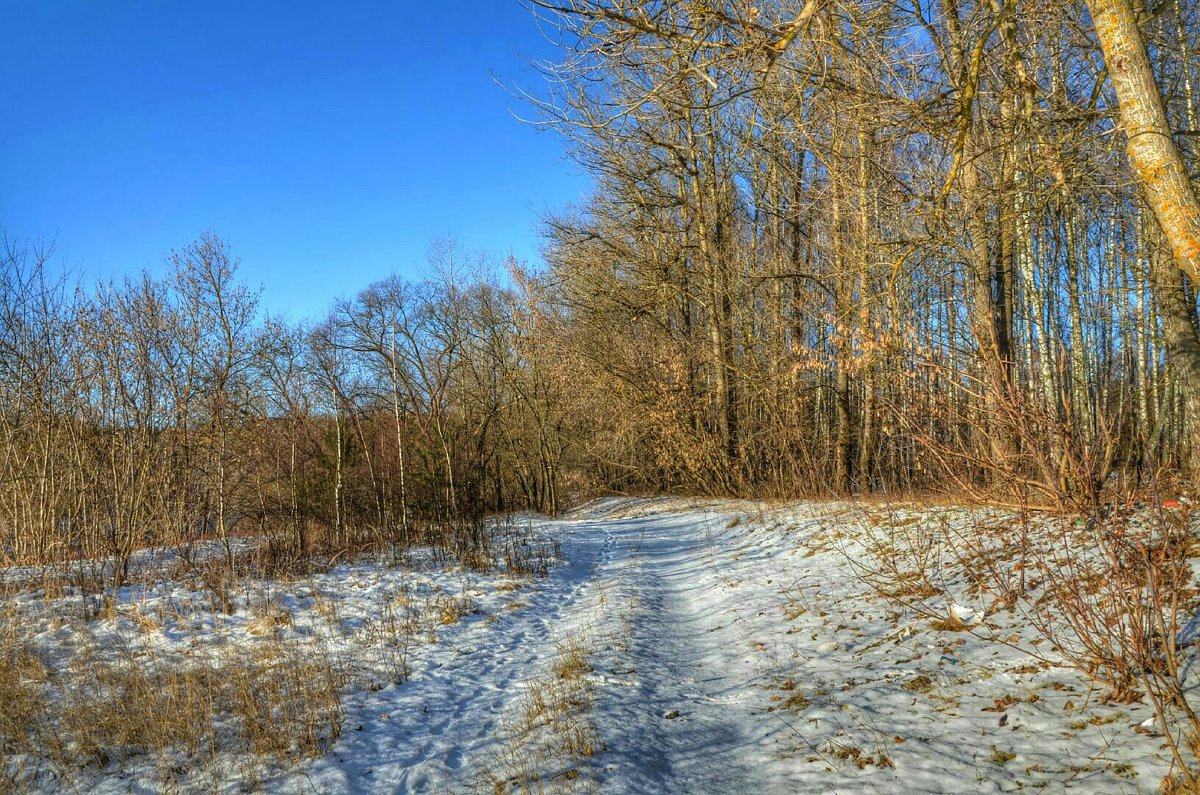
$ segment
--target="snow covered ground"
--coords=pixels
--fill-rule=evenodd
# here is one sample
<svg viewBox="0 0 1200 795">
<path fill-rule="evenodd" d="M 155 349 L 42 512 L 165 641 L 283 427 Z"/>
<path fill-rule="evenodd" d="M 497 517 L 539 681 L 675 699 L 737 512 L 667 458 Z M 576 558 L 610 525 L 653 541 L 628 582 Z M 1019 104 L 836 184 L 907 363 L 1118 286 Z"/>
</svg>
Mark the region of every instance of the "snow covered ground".
<svg viewBox="0 0 1200 795">
<path fill-rule="evenodd" d="M 17 605 L 40 653 L 59 662 L 96 643 L 121 654 L 194 655 L 201 649 L 237 647 L 287 639 L 327 650 L 346 672 L 341 733 L 322 757 L 261 770 L 255 785 L 272 792 L 490 792 L 532 781 L 546 790 L 613 793 L 980 792 L 1031 790 L 1128 793 L 1156 790 L 1170 760 L 1160 738 L 1140 727 L 1152 715 L 1146 705 L 1104 705 L 1075 670 L 1036 662 L 1007 645 L 945 629 L 878 598 L 853 570 L 865 552 L 856 529 L 879 519 L 860 507 L 831 503 L 778 505 L 675 499 L 596 500 L 561 520 L 521 519 L 535 536 L 560 540 L 563 559 L 545 578 L 527 581 L 423 563 L 399 568 L 368 562 L 348 564 L 303 581 L 243 584 L 232 616 L 202 608 L 205 597 L 168 582 L 123 589 L 111 614 L 81 625 L 57 619 L 73 597 L 18 596 Z M 163 788 L 162 765 L 133 757 L 91 771 L 73 785 L 81 791 L 153 791 Z M 168 786 L 238 791 L 237 764 L 225 758 L 216 777 L 176 771 Z M 1013 614 L 988 615 L 989 633 L 1035 639 Z M 62 780 L 45 776 L 26 783 L 53 790 Z"/>
</svg>

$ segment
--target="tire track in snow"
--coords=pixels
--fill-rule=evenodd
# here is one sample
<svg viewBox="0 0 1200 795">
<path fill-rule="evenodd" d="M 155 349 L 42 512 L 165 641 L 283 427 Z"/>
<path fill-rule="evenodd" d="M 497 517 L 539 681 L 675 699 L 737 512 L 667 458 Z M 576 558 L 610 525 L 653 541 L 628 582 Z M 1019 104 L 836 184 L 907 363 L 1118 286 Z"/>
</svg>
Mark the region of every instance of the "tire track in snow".
<svg viewBox="0 0 1200 795">
<path fill-rule="evenodd" d="M 762 725 L 761 703 L 751 691 L 744 658 L 750 639 L 721 606 L 726 584 L 716 567 L 708 525 L 694 513 L 611 521 L 606 525 L 614 546 L 613 562 L 597 571 L 597 578 L 611 579 L 612 610 L 628 612 L 623 619 L 631 629 L 627 649 L 615 649 L 603 665 L 614 674 L 630 671 L 624 684 L 604 687 L 597 708 L 597 724 L 607 750 L 600 759 L 600 790 L 607 793 L 788 791 L 785 782 L 756 782 L 764 766 L 756 763 L 761 755 L 770 755 L 772 744 L 763 742 L 762 731 L 746 731 L 748 726 Z"/>
</svg>

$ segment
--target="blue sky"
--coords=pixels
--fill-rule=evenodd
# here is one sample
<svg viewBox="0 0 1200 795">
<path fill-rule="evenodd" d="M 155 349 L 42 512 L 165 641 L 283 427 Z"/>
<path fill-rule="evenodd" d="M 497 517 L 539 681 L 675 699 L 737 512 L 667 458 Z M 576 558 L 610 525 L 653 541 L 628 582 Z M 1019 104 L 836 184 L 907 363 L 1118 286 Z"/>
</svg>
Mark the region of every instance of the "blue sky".
<svg viewBox="0 0 1200 795">
<path fill-rule="evenodd" d="M 583 197 L 588 184 L 580 169 L 566 159 L 559 138 L 513 119 L 532 112 L 496 82 L 541 89 L 529 61 L 555 53 L 519 0 L 468 0 L 365 2 L 2 2 L 5 45 L 0 52 L 0 226 L 10 239 L 55 242 L 56 260 L 94 279 L 162 268 L 163 256 L 209 229 L 227 240 L 241 261 L 241 278 L 264 289 L 264 306 L 299 319 L 321 313 L 336 295 L 348 295 L 392 271 L 420 278 L 430 241 L 451 236 L 464 246 L 537 261 L 539 216 Z"/>
</svg>

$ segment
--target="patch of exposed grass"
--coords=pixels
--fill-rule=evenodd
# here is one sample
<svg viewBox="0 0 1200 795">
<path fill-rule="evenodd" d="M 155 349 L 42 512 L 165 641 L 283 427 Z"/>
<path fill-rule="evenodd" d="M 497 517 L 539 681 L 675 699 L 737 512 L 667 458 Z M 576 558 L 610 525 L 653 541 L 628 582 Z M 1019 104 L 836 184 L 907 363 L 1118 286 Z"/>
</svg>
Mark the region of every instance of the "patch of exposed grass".
<svg viewBox="0 0 1200 795">
<path fill-rule="evenodd" d="M 962 632 L 969 631 L 971 628 L 955 616 L 949 616 L 945 618 L 935 620 L 931 623 L 931 627 L 934 631 L 945 632 Z"/>
<path fill-rule="evenodd" d="M 592 666 L 588 663 L 586 652 L 582 649 L 577 640 L 572 638 L 559 646 L 558 655 L 552 665 L 552 672 L 560 679 L 568 679 L 577 678 L 592 671 Z"/>
<path fill-rule="evenodd" d="M 0 768 L 0 790 L 38 789 L 37 775 L 52 775 L 56 787 L 71 786 L 79 775 L 124 760 L 148 756 L 154 761 L 163 785 L 203 786 L 207 777 L 223 778 L 210 764 L 221 754 L 238 761 L 247 776 L 258 766 L 318 756 L 339 736 L 343 716 L 340 691 L 346 680 L 339 667 L 322 648 L 276 639 L 247 649 L 234 647 L 193 651 L 171 658 L 140 652 L 110 653 L 89 646 L 65 666 L 52 672 L 34 655 L 9 645 L 0 656 L 0 740 L 4 761 Z"/>
<path fill-rule="evenodd" d="M 933 681 L 929 676 L 922 674 L 911 679 L 903 684 L 902 688 L 909 691 L 917 693 L 926 694 L 932 691 L 933 687 Z"/>
<path fill-rule="evenodd" d="M 594 792 L 594 781 L 587 772 L 590 759 L 598 751 L 599 739 L 591 718 L 592 686 L 586 674 L 593 669 L 586 659 L 590 653 L 578 638 L 571 638 L 559 644 L 557 653 L 545 674 L 528 682 L 516 716 L 506 723 L 504 749 L 480 774 L 477 788 L 499 793 Z"/>
<path fill-rule="evenodd" d="M 993 744 L 991 756 L 990 754 L 987 760 L 999 766 L 1004 766 L 1009 762 L 1015 760 L 1017 755 L 1014 753 L 1003 749 L 999 749 Z"/>
</svg>

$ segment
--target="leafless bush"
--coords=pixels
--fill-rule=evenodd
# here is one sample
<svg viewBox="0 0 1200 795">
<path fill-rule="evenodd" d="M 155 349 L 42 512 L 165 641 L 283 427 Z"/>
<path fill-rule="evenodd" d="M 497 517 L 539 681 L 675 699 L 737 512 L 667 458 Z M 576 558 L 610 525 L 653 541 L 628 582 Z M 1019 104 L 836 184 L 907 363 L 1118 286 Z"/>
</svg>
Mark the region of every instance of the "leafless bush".
<svg viewBox="0 0 1200 795">
<path fill-rule="evenodd" d="M 1154 709 L 1157 729 L 1165 735 L 1177 767 L 1175 775 L 1191 789 L 1200 784 L 1195 768 L 1200 740 L 1200 720 L 1186 698 L 1186 649 L 1194 640 L 1194 618 L 1198 604 L 1191 563 L 1197 558 L 1198 532 L 1187 507 L 1168 511 L 1156 500 L 1154 508 L 1130 513 L 1113 506 L 1074 521 L 1062 516 L 1054 524 L 1055 557 L 1038 559 L 1032 566 L 1041 580 L 1035 592 L 1024 576 L 997 577 L 1006 598 L 1035 627 L 1040 635 L 1051 641 L 1057 654 L 1106 688 L 1106 699 L 1127 703 L 1145 697 Z"/>
<path fill-rule="evenodd" d="M 561 543 L 555 538 L 542 536 L 536 533 L 528 522 L 522 523 L 512 517 L 506 517 L 493 527 L 493 545 L 499 548 L 498 556 L 502 559 L 506 571 L 510 576 L 528 578 L 547 576 L 551 568 L 562 559 Z"/>
</svg>

